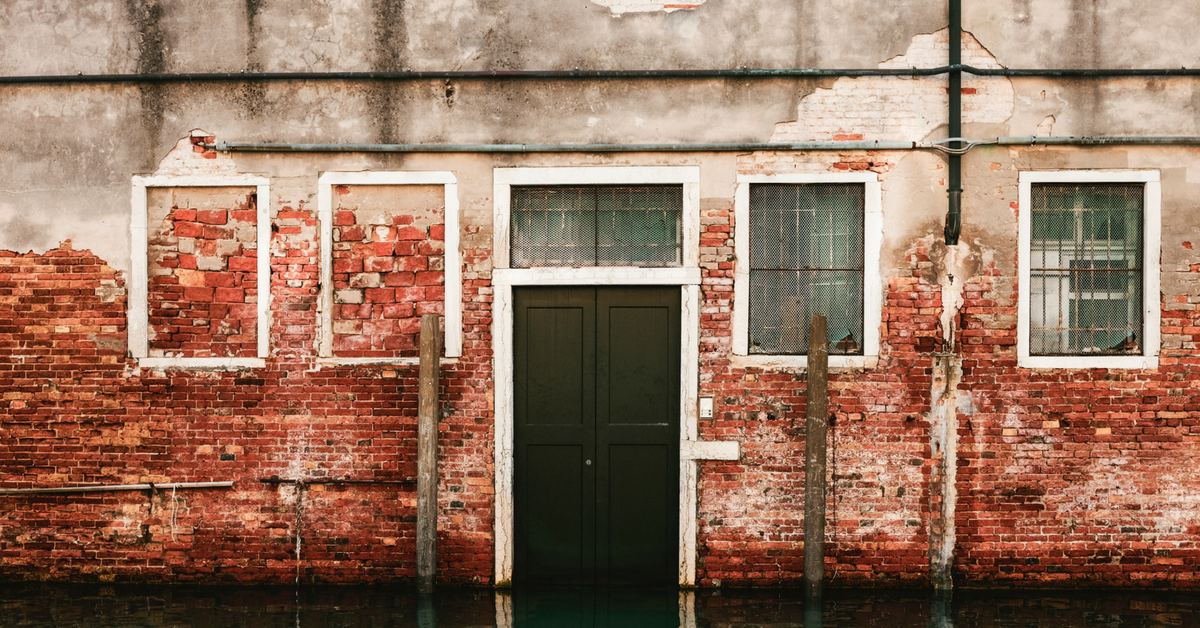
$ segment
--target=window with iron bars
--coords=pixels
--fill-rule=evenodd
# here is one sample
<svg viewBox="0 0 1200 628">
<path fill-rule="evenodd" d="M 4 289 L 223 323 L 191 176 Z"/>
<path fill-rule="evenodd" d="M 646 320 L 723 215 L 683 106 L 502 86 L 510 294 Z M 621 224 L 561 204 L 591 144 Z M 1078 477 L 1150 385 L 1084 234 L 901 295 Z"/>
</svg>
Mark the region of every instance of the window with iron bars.
<svg viewBox="0 0 1200 628">
<path fill-rule="evenodd" d="M 1032 184 L 1030 191 L 1030 322 L 1029 355 L 1141 355 L 1143 322 L 1143 270 L 1144 186 L 1140 184 L 1048 184 Z"/>
<path fill-rule="evenodd" d="M 826 315 L 830 355 L 863 355 L 864 218 L 865 190 L 862 184 L 823 183 L 779 184 L 751 184 L 749 195 L 750 218 L 749 321 L 749 354 L 807 355 L 810 316 L 817 313 Z"/>
<path fill-rule="evenodd" d="M 620 266 L 651 267 L 682 267 L 682 219 L 683 191 L 680 185 L 648 185 L 644 186 L 514 186 L 511 191 L 510 264 L 512 268 Z"/>
</svg>

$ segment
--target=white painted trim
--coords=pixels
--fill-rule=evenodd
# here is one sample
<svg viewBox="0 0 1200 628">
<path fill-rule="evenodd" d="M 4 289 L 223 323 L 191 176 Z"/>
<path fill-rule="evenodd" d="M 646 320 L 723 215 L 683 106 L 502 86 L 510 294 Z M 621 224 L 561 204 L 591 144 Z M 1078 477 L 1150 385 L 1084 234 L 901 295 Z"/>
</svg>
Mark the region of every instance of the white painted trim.
<svg viewBox="0 0 1200 628">
<path fill-rule="evenodd" d="M 1074 369 L 1087 368 L 1135 369 L 1156 369 L 1159 361 L 1161 304 L 1160 299 L 1161 192 L 1159 170 L 1053 170 L 1049 171 L 1023 171 L 1019 173 L 1018 202 L 1018 306 L 1017 339 L 1018 366 L 1033 368 Z M 1144 354 L 1139 356 L 1030 356 L 1031 298 L 1031 186 L 1035 183 L 1144 183 L 1143 223 L 1143 328 L 1141 336 Z"/>
<path fill-rule="evenodd" d="M 495 440 L 494 445 L 495 484 L 494 557 L 495 565 L 494 582 L 498 585 L 511 585 L 514 552 L 513 537 L 514 508 L 513 503 L 514 473 L 514 369 L 512 285 L 500 282 L 493 275 L 493 361 L 495 410 L 494 423 Z"/>
<path fill-rule="evenodd" d="M 493 283 L 503 283 L 509 285 L 551 286 L 556 285 L 698 285 L 702 282 L 699 268 L 652 268 L 606 267 L 565 268 L 545 267 L 525 269 L 494 269 L 493 274 Z"/>
<path fill-rule="evenodd" d="M 672 285 L 681 286 L 680 461 L 680 536 L 679 581 L 681 585 L 694 585 L 696 572 L 697 455 L 711 452 L 706 444 L 697 442 L 698 424 L 700 303 L 699 234 L 699 167 L 672 167 L 503 168 L 494 170 L 493 204 L 493 319 L 492 324 L 495 395 L 495 435 L 494 450 L 495 472 L 495 582 L 499 585 L 511 584 L 513 557 L 513 421 L 513 286 L 596 285 Z M 683 184 L 683 268 L 598 267 L 576 268 L 557 267 L 509 269 L 509 237 L 511 185 L 670 184 Z M 716 454 L 729 455 L 728 444 L 716 445 Z M 685 447 L 692 457 L 686 459 L 682 454 Z"/>
<path fill-rule="evenodd" d="M 513 435 L 514 427 L 513 404 L 513 318 L 512 299 L 513 287 L 523 285 L 563 285 L 549 278 L 520 277 L 529 271 L 512 270 L 493 276 L 493 335 L 495 398 L 495 441 L 494 445 L 496 513 L 495 520 L 495 583 L 504 584 L 511 582 L 513 553 Z M 696 284 L 673 284 L 681 286 L 681 313 L 680 448 L 680 541 L 679 576 L 681 585 L 693 585 L 695 581 L 696 548 L 698 459 L 736 459 L 739 452 L 737 443 L 732 441 L 706 442 L 698 440 L 700 286 Z M 506 281 L 514 277 L 525 280 L 518 283 Z M 620 281 L 612 281 L 613 285 L 626 285 Z"/>
<path fill-rule="evenodd" d="M 686 440 L 681 443 L 681 459 L 692 460 L 716 460 L 735 461 L 740 458 L 740 444 L 736 441 L 704 441 Z"/>
<path fill-rule="evenodd" d="M 883 281 L 880 265 L 883 225 L 881 184 L 876 173 L 826 173 L 814 174 L 738 175 L 734 206 L 734 229 L 735 257 L 732 352 L 735 360 L 741 365 L 765 368 L 806 368 L 807 356 L 752 355 L 748 352 L 750 245 L 750 185 L 764 183 L 862 183 L 864 187 L 864 274 L 863 297 L 864 333 L 862 356 L 829 355 L 829 368 L 873 368 L 878 360 L 882 319 Z"/>
<path fill-rule="evenodd" d="M 321 293 L 318 302 L 320 329 L 318 344 L 318 355 L 329 362 L 345 364 L 408 364 L 404 358 L 340 358 L 333 355 L 332 335 L 332 232 L 333 228 L 332 189 L 333 185 L 370 185 L 374 186 L 429 185 L 444 185 L 444 229 L 445 233 L 444 274 L 444 315 L 445 319 L 444 346 L 445 357 L 460 357 L 462 353 L 462 294 L 462 266 L 460 246 L 460 206 L 456 176 L 450 171 L 365 171 L 361 172 L 325 172 L 318 177 L 318 220 L 320 227 L 320 263 Z"/>
<path fill-rule="evenodd" d="M 245 174 L 223 175 L 157 175 L 132 177 L 131 208 L 131 266 L 128 313 L 128 338 L 130 354 L 139 361 L 139 366 L 150 368 L 185 368 L 210 369 L 262 368 L 270 352 L 269 336 L 271 321 L 270 313 L 271 293 L 270 250 L 270 203 L 269 178 Z M 257 286 L 256 307 L 257 358 L 193 358 L 181 357 L 149 358 L 148 296 L 148 188 L 184 188 L 189 187 L 254 187 L 257 195 L 256 234 L 256 280 Z"/>
<path fill-rule="evenodd" d="M 271 284 L 271 238 L 272 234 L 270 217 L 271 197 L 268 184 L 264 182 L 256 186 L 256 228 L 257 242 L 256 261 L 257 283 L 256 293 L 257 315 L 257 353 L 260 358 L 270 357 L 271 304 L 273 295 Z"/>
<path fill-rule="evenodd" d="M 166 358 L 144 357 L 138 359 L 139 367 L 155 369 L 177 370 L 181 369 L 196 370 L 235 370 L 247 368 L 263 368 L 267 365 L 264 358 Z"/>
<path fill-rule="evenodd" d="M 698 465 L 695 458 L 684 457 L 685 443 L 698 441 L 699 393 L 699 347 L 701 290 L 699 285 L 684 285 L 681 291 L 681 347 L 680 408 L 680 466 L 679 471 L 680 493 L 678 531 L 679 538 L 678 581 L 681 585 L 693 585 L 695 581 L 698 492 Z"/>
<path fill-rule="evenodd" d="M 807 368 L 807 356 L 785 355 L 757 355 L 749 356 L 733 354 L 730 359 L 730 366 L 734 368 L 750 368 L 785 370 L 803 370 Z M 833 370 L 872 369 L 877 367 L 879 359 L 877 355 L 869 356 L 854 356 L 832 355 L 828 357 L 828 367 Z"/>
<path fill-rule="evenodd" d="M 510 268 L 511 187 L 515 185 L 645 185 L 680 184 L 683 188 L 683 236 L 682 247 L 684 268 L 697 266 L 699 258 L 699 188 L 700 166 L 622 166 L 618 167 L 515 168 L 495 168 L 493 174 L 493 264 L 496 269 Z"/>
<path fill-rule="evenodd" d="M 147 186 L 140 177 L 135 176 L 133 180 L 131 202 L 131 270 L 128 290 L 129 298 L 127 314 L 128 318 L 128 346 L 132 357 L 140 360 L 148 356 L 148 211 Z"/>
<path fill-rule="evenodd" d="M 320 366 L 336 367 L 341 366 L 383 366 L 410 367 L 419 365 L 419 357 L 401 357 L 397 358 L 383 357 L 335 358 L 318 357 L 315 362 Z M 440 365 L 456 364 L 460 362 L 458 358 L 441 357 L 439 361 Z"/>
</svg>

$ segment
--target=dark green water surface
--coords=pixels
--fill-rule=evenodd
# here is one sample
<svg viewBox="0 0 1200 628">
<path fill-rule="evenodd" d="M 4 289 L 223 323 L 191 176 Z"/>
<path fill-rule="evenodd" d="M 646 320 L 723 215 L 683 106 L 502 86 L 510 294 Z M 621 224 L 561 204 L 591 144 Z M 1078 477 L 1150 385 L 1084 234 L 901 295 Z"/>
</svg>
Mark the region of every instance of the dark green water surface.
<svg viewBox="0 0 1200 628">
<path fill-rule="evenodd" d="M 396 587 L 212 587 L 169 585 L 83 585 L 0 583 L 0 627 L 312 627 L 428 627 L 457 628 L 483 626 L 578 627 L 761 627 L 901 627 L 944 628 L 993 627 L 1034 628 L 1054 626 L 1120 628 L 1133 627 L 1200 626 L 1200 592 L 1111 591 L 958 591 L 949 600 L 932 598 L 927 591 L 830 590 L 820 604 L 806 605 L 801 592 L 788 590 L 708 590 L 693 592 L 670 590 L 585 589 L 523 590 L 501 593 L 480 589 L 439 589 L 432 599 L 421 600 L 412 589 Z"/>
</svg>

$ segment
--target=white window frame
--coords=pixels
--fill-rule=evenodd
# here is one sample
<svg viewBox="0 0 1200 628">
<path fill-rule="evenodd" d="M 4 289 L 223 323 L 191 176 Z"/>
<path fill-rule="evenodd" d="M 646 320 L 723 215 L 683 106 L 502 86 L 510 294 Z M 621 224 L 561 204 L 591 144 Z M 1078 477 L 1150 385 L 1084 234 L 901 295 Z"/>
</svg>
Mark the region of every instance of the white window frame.
<svg viewBox="0 0 1200 628">
<path fill-rule="evenodd" d="M 872 368 L 878 363 L 882 310 L 882 275 L 879 269 L 883 227 L 881 183 L 876 173 L 862 173 L 816 173 L 810 174 L 738 175 L 734 206 L 734 226 L 735 258 L 732 349 L 735 365 L 768 368 L 806 368 L 808 359 L 806 355 L 765 355 L 749 353 L 750 283 L 750 186 L 757 184 L 813 184 L 850 183 L 864 185 L 863 294 L 863 356 L 829 355 L 828 366 L 835 368 Z"/>
<path fill-rule="evenodd" d="M 413 365 L 419 363 L 418 357 L 337 357 L 333 355 L 333 335 L 332 331 L 333 311 L 332 250 L 333 214 L 332 189 L 334 185 L 389 186 L 416 186 L 441 185 L 444 191 L 444 331 L 444 354 L 446 359 L 461 357 L 463 337 L 462 328 L 462 275 L 459 231 L 460 213 L 457 180 L 451 171 L 382 171 L 378 172 L 325 172 L 318 177 L 318 221 L 320 225 L 320 271 L 321 291 L 319 305 L 320 333 L 318 362 L 343 365 L 350 364 L 374 364 Z"/>
<path fill-rule="evenodd" d="M 495 436 L 494 446 L 496 507 L 494 528 L 495 558 L 494 575 L 496 584 L 511 583 L 513 558 L 514 417 L 513 394 L 513 286 L 660 285 L 681 286 L 680 462 L 679 583 L 687 587 L 695 584 L 696 560 L 698 460 L 737 460 L 741 453 L 737 441 L 702 441 L 698 440 L 700 293 L 701 274 L 699 266 L 700 170 L 698 166 L 670 167 L 613 167 L 499 168 L 494 170 L 493 245 L 493 360 L 495 388 Z M 678 184 L 683 186 L 683 267 L 657 268 L 629 267 L 566 267 L 510 268 L 511 187 L 515 185 L 649 185 Z"/>
<path fill-rule="evenodd" d="M 269 178 L 253 175 L 231 174 L 227 175 L 178 175 L 133 176 L 132 180 L 131 255 L 128 319 L 129 350 L 141 367 L 152 368 L 210 369 L 227 370 L 264 367 L 269 353 L 270 309 L 271 296 L 270 273 L 270 206 Z M 197 187 L 228 187 L 255 188 L 257 195 L 256 235 L 257 239 L 256 261 L 257 301 L 257 357 L 149 357 L 148 292 L 148 188 L 193 188 Z"/>
<path fill-rule="evenodd" d="M 1050 170 L 1046 171 L 1023 171 L 1019 173 L 1018 264 L 1018 314 L 1017 337 L 1018 366 L 1032 368 L 1095 368 L 1140 369 L 1157 368 L 1160 345 L 1160 270 L 1159 266 L 1161 231 L 1161 193 L 1160 174 L 1158 170 Z M 1144 354 L 1136 356 L 1111 355 L 1095 356 L 1080 355 L 1030 356 L 1031 298 L 1031 248 L 1032 244 L 1031 221 L 1031 187 L 1040 183 L 1094 184 L 1144 183 L 1143 214 L 1143 328 L 1140 336 Z"/>
</svg>

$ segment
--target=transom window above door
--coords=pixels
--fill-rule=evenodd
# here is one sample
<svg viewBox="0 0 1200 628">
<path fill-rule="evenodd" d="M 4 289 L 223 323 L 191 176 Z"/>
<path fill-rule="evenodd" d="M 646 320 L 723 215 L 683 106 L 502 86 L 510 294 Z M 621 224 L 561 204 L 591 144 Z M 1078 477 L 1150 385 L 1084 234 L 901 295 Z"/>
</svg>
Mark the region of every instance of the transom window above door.
<svg viewBox="0 0 1200 628">
<path fill-rule="evenodd" d="M 681 185 L 606 185 L 556 186 L 512 186 L 511 193 L 510 267 L 515 268 L 551 267 L 598 267 L 621 266 L 646 267 L 678 267 L 683 265 L 683 189 Z"/>
</svg>

